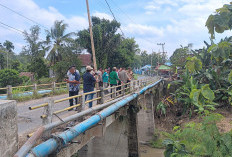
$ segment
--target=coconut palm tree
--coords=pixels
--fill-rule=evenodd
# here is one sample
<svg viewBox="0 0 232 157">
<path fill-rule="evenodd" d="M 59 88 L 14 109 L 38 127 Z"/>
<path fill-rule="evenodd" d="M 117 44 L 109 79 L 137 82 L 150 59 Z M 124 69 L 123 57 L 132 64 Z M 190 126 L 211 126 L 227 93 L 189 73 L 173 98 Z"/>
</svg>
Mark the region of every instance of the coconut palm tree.
<svg viewBox="0 0 232 157">
<path fill-rule="evenodd" d="M 50 46 L 50 49 L 48 53 L 47 59 L 49 60 L 51 66 L 58 62 L 62 60 L 62 48 L 65 44 L 67 41 L 72 40 L 71 37 L 74 33 L 73 32 L 66 34 L 65 35 L 66 28 L 67 30 L 68 25 L 63 22 L 63 20 L 61 21 L 55 21 L 53 26 L 50 31 L 47 31 L 47 44 L 51 45 Z"/>
<path fill-rule="evenodd" d="M 11 51 L 15 48 L 14 47 L 13 43 L 7 40 L 2 44 L 4 45 L 6 50 L 7 50 L 7 70 L 9 66 L 9 53 L 13 53 L 13 51 Z"/>
</svg>

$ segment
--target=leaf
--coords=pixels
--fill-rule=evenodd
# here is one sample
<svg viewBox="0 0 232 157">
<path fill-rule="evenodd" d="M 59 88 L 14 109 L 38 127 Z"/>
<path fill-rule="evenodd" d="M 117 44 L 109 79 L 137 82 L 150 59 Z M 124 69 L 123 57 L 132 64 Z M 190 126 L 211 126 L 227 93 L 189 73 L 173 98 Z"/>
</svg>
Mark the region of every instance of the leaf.
<svg viewBox="0 0 232 157">
<path fill-rule="evenodd" d="M 204 85 L 201 89 L 201 92 L 204 97 L 209 100 L 213 101 L 215 98 L 214 92 L 211 90 L 208 84 Z"/>
<path fill-rule="evenodd" d="M 199 96 L 201 91 L 198 89 L 193 89 L 190 94 L 189 96 L 191 100 L 192 99 L 193 102 L 199 104 L 198 101 L 199 103 Z"/>
<path fill-rule="evenodd" d="M 228 79 L 231 84 L 232 82 L 232 70 L 231 70 L 228 76 Z"/>
</svg>

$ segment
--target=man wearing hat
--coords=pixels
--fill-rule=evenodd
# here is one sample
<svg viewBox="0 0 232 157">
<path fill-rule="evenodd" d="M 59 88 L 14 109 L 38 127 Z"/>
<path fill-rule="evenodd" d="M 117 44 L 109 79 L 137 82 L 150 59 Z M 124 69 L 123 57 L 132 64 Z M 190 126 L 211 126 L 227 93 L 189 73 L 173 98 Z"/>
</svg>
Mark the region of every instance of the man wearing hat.
<svg viewBox="0 0 232 157">
<path fill-rule="evenodd" d="M 92 74 L 91 75 L 91 71 L 94 69 L 90 66 L 87 66 L 86 68 L 86 72 L 83 76 L 83 89 L 84 93 L 86 93 L 94 91 L 94 87 L 96 80 Z M 85 95 L 85 100 L 86 100 L 88 96 L 90 101 L 92 99 L 93 99 L 94 94 L 87 94 L 89 95 Z M 89 103 L 89 108 L 93 107 L 92 106 L 92 102 Z"/>
</svg>

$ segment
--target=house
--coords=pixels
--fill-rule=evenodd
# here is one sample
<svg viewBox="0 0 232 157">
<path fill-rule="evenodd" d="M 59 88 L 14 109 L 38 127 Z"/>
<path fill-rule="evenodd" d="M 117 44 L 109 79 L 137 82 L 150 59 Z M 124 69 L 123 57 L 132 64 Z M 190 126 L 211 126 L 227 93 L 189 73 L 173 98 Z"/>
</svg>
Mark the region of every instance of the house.
<svg viewBox="0 0 232 157">
<path fill-rule="evenodd" d="M 31 81 L 34 81 L 34 73 L 32 72 L 22 72 L 18 75 L 21 77 L 24 76 L 29 77 Z"/>
<path fill-rule="evenodd" d="M 81 63 L 81 67 L 80 72 L 83 73 L 86 71 L 86 66 L 91 65 L 92 65 L 92 63 L 91 54 L 86 54 L 88 53 L 84 54 L 80 54 L 78 57 L 80 60 L 82 64 Z"/>
</svg>

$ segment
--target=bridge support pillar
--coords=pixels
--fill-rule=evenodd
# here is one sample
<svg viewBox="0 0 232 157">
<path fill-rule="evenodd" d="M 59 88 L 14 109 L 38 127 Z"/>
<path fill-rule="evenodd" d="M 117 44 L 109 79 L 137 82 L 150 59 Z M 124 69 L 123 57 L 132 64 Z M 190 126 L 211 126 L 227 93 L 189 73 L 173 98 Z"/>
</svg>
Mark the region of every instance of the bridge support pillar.
<svg viewBox="0 0 232 157">
<path fill-rule="evenodd" d="M 145 103 L 140 107 L 142 107 L 138 114 L 139 137 L 139 141 L 143 142 L 144 143 L 149 142 L 153 137 L 155 128 L 154 115 L 154 110 L 153 93 L 150 91 L 146 93 L 144 97 L 145 100 L 143 102 Z"/>
<path fill-rule="evenodd" d="M 140 157 L 139 148 L 138 131 L 138 122 L 137 113 L 139 109 L 138 106 L 138 101 L 136 98 L 129 103 L 128 116 L 128 157 Z"/>
</svg>

